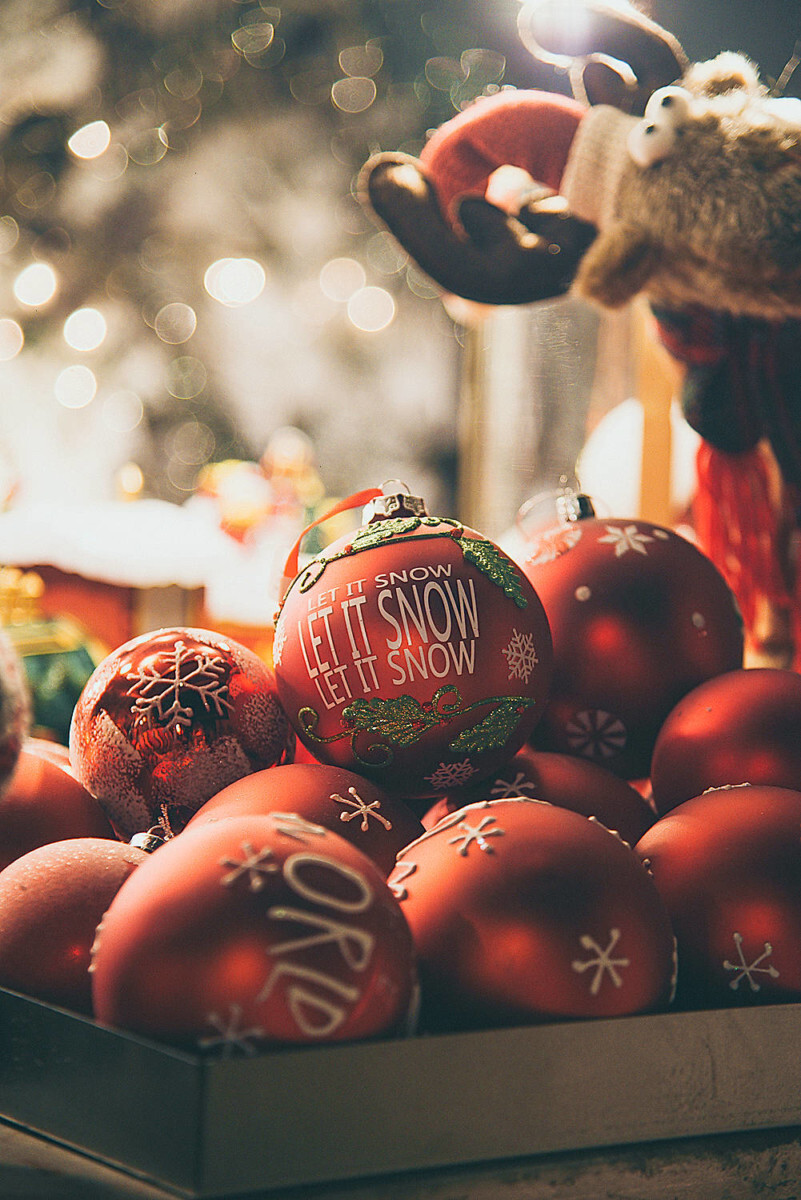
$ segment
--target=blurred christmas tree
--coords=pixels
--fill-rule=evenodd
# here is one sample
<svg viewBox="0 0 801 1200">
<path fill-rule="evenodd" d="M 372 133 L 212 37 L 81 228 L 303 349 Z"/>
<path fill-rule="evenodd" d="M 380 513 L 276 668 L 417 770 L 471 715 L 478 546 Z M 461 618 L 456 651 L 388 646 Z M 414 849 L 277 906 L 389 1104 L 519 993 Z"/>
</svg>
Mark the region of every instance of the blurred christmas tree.
<svg viewBox="0 0 801 1200">
<path fill-rule="evenodd" d="M 0 14 L 0 436 L 9 476 L 27 495 L 108 496 L 121 465 L 132 459 L 143 471 L 143 493 L 180 501 L 190 494 L 205 463 L 232 457 L 258 458 L 273 428 L 294 423 L 313 436 L 327 485 L 340 491 L 399 474 L 447 499 L 454 465 L 457 338 L 432 289 L 388 237 L 366 218 L 353 194 L 355 173 L 373 150 L 391 147 L 417 152 L 427 131 L 482 92 L 506 81 L 507 46 L 515 47 L 516 0 L 486 11 L 482 5 L 418 0 L 291 0 L 281 5 L 232 0 L 4 0 Z"/>
</svg>

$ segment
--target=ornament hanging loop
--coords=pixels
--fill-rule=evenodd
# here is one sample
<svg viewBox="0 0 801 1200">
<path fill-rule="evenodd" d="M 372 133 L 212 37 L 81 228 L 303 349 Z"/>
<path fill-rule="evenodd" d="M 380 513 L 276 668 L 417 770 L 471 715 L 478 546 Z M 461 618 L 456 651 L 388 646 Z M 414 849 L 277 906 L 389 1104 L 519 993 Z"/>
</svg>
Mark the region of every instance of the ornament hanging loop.
<svg viewBox="0 0 801 1200">
<path fill-rule="evenodd" d="M 331 518 L 345 512 L 361 507 L 383 495 L 381 489 L 371 488 L 353 494 L 340 501 L 307 525 L 301 532 L 297 540 L 290 551 L 284 567 L 280 588 L 280 597 L 282 601 L 289 587 L 298 574 L 300 549 L 304 539 L 311 530 Z"/>
<path fill-rule="evenodd" d="M 364 509 L 364 524 L 369 524 L 377 520 L 401 517 L 424 517 L 429 515 L 425 502 L 421 497 L 413 496 L 408 487 L 402 480 L 391 479 L 383 482 L 380 494 L 370 501 Z"/>
</svg>

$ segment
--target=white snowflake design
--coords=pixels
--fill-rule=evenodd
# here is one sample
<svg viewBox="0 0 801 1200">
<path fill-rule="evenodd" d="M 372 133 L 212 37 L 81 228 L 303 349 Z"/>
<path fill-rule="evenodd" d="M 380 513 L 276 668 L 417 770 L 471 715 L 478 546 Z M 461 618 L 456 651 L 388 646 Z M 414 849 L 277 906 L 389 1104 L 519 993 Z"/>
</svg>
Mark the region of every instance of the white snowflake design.
<svg viewBox="0 0 801 1200">
<path fill-rule="evenodd" d="M 188 702 L 188 695 L 198 697 L 206 711 L 219 718 L 227 715 L 234 708 L 229 698 L 226 680 L 227 666 L 225 658 L 208 649 L 190 649 L 179 639 L 167 656 L 169 667 L 166 675 L 156 663 L 144 666 L 139 674 L 125 676 L 135 682 L 126 694 L 134 699 L 132 712 L 144 715 L 151 723 L 182 732 L 191 727 L 194 717 L 194 710 Z"/>
<path fill-rule="evenodd" d="M 607 759 L 622 751 L 625 747 L 627 739 L 626 727 L 619 718 L 601 709 L 580 711 L 565 727 L 565 734 L 571 750 L 585 757 Z"/>
<path fill-rule="evenodd" d="M 606 525 L 606 536 L 598 538 L 599 544 L 609 544 L 614 546 L 615 557 L 620 557 L 629 551 L 631 551 L 647 556 L 646 544 L 654 541 L 653 537 L 641 532 L 635 524 L 630 524 L 623 527 Z"/>
<path fill-rule="evenodd" d="M 761 990 L 761 984 L 754 978 L 754 974 L 764 974 L 773 979 L 779 978 L 780 973 L 772 964 L 765 966 L 760 965 L 768 959 L 773 953 L 772 945 L 767 941 L 763 943 L 764 948 L 763 953 L 751 963 L 747 964 L 743 948 L 743 939 L 740 933 L 734 932 L 733 938 L 740 962 L 732 963 L 725 959 L 722 965 L 724 970 L 738 972 L 729 983 L 729 987 L 733 990 L 737 990 L 743 979 L 747 979 L 751 991 L 755 993 Z"/>
<path fill-rule="evenodd" d="M 584 949 L 591 952 L 592 957 L 585 960 L 574 960 L 571 964 L 573 970 L 581 974 L 594 969 L 589 988 L 591 995 L 598 996 L 604 977 L 608 974 L 611 983 L 619 989 L 624 982 L 618 968 L 630 966 L 629 958 L 613 958 L 612 953 L 620 938 L 622 932 L 617 928 L 611 928 L 607 948 L 603 948 L 589 935 L 581 935 L 580 943 Z"/>
<path fill-rule="evenodd" d="M 431 776 L 424 777 L 435 791 L 442 792 L 464 785 L 471 777 L 477 773 L 477 769 L 470 763 L 469 759 L 465 759 L 460 762 L 448 764 L 442 761 Z"/>
<path fill-rule="evenodd" d="M 541 565 L 555 560 L 576 545 L 580 539 L 583 531 L 576 526 L 565 529 L 560 528 L 546 532 L 537 539 L 537 550 L 527 559 L 527 565 Z"/>
<path fill-rule="evenodd" d="M 494 853 L 494 848 L 486 839 L 505 835 L 505 830 L 495 825 L 495 817 L 486 814 L 481 820 L 477 826 L 470 825 L 467 821 L 460 821 L 456 828 L 462 832 L 447 840 L 448 844 L 458 846 L 457 852 L 460 856 L 467 857 L 470 845 L 474 843 L 485 853 Z"/>
<path fill-rule="evenodd" d="M 265 1038 L 265 1031 L 260 1027 L 242 1028 L 242 1005 L 231 1003 L 228 1018 L 222 1017 L 216 1012 L 210 1013 L 206 1019 L 207 1024 L 216 1032 L 198 1039 L 199 1048 L 205 1050 L 223 1047 L 223 1057 L 229 1057 L 236 1051 L 240 1051 L 249 1056 L 257 1054 L 257 1049 L 253 1042 Z"/>
<path fill-rule="evenodd" d="M 504 799 L 521 795 L 527 790 L 533 793 L 535 786 L 533 782 L 527 778 L 522 771 L 517 771 L 514 780 L 508 781 L 500 777 L 496 778 L 490 792 L 491 797 Z"/>
<path fill-rule="evenodd" d="M 507 660 L 509 668 L 509 679 L 515 678 L 520 679 L 527 684 L 530 676 L 539 661 L 535 650 L 533 634 L 529 633 L 521 633 L 513 629 L 511 638 L 508 644 L 502 651 Z"/>
<path fill-rule="evenodd" d="M 340 820 L 347 823 L 361 816 L 360 829 L 363 833 L 368 831 L 370 817 L 375 818 L 387 831 L 392 829 L 391 823 L 379 810 L 381 802 L 378 798 L 368 803 L 361 798 L 354 787 L 348 787 L 348 794 L 350 799 L 335 793 L 330 796 L 331 800 L 348 807 L 352 811 L 343 811 L 339 813 Z"/>
<path fill-rule="evenodd" d="M 279 872 L 279 865 L 273 859 L 273 851 L 268 845 L 258 852 L 248 840 L 241 843 L 243 858 L 239 860 L 224 858 L 220 860 L 220 866 L 231 868 L 221 879 L 221 885 L 229 887 L 242 877 L 247 877 L 249 891 L 258 892 L 264 888 L 267 875 Z"/>
<path fill-rule="evenodd" d="M 280 667 L 284 647 L 287 640 L 287 634 L 285 626 L 283 622 L 279 620 L 276 625 L 272 650 L 272 657 L 274 665 Z"/>
</svg>

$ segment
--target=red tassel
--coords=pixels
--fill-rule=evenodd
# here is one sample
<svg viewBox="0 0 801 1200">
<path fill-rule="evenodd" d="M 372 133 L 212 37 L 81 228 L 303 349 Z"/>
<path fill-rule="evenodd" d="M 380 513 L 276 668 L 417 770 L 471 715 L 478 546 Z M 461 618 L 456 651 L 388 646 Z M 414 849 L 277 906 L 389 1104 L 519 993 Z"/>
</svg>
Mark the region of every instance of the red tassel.
<svg viewBox="0 0 801 1200">
<path fill-rule="evenodd" d="M 699 545 L 722 573 L 736 597 L 747 629 L 753 628 L 759 597 L 789 608 L 791 599 L 782 559 L 781 515 L 772 500 L 770 475 L 765 458 L 758 447 L 741 453 L 728 453 L 716 449 L 706 442 L 701 442 L 697 456 L 698 491 L 694 504 L 694 519 Z"/>
</svg>

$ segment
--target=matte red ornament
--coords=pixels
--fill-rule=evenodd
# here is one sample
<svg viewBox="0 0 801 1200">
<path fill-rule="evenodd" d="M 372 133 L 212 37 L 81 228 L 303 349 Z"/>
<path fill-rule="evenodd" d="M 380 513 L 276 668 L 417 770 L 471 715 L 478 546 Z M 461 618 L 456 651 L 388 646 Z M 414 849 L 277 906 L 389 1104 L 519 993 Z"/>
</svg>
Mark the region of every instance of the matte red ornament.
<svg viewBox="0 0 801 1200">
<path fill-rule="evenodd" d="M 15 860 L 0 873 L 0 985 L 76 1011 L 91 1013 L 90 953 L 99 922 L 121 885 L 148 855 L 145 851 L 111 839 L 76 837 L 42 846 Z"/>
<path fill-rule="evenodd" d="M 710 677 L 743 666 L 743 627 L 733 594 L 711 561 L 689 541 L 670 530 L 642 520 L 596 517 L 570 507 L 575 515 L 536 537 L 522 568 L 542 599 L 552 631 L 554 647 L 554 673 L 549 702 L 534 739 L 538 748 L 590 758 L 628 780 L 648 776 L 653 746 L 663 721 L 680 698 Z"/>
<path fill-rule="evenodd" d="M 338 539 L 293 579 L 279 613 L 273 650 L 279 695 L 299 737 L 317 759 L 353 771 L 408 799 L 451 792 L 490 774 L 513 754 L 531 733 L 543 710 L 551 674 L 551 640 L 547 619 L 535 591 L 512 560 L 491 541 L 453 520 L 428 517 L 422 502 L 410 496 L 386 496 L 358 532 Z"/>
<path fill-rule="evenodd" d="M 801 676 L 792 671 L 775 668 L 748 668 L 725 673 L 699 686 L 684 697 L 668 715 L 660 731 L 653 752 L 651 786 L 656 809 L 661 815 L 711 787 L 740 783 L 765 784 L 801 790 Z"/>
<path fill-rule="evenodd" d="M 0 870 L 23 855 L 41 846 L 69 838 L 101 838 L 116 840 L 114 832 L 98 801 L 77 781 L 67 767 L 34 747 L 34 739 L 28 739 L 20 752 L 15 769 L 0 797 Z"/>
<path fill-rule="evenodd" d="M 649 1010 L 669 1001 L 673 971 L 673 938 L 665 908 L 652 881 L 632 849 L 598 822 L 550 804 L 522 799 L 507 799 L 468 805 L 450 815 L 403 851 L 389 880 L 410 925 L 420 963 L 423 1020 L 432 1028 L 466 1027 L 567 1017 L 615 1016 Z"/>
<path fill-rule="evenodd" d="M 229 818 L 187 829 L 156 850 L 116 896 L 100 927 L 93 955 L 94 1012 L 101 1021 L 160 1039 L 207 1049 L 250 1053 L 269 1043 L 318 1044 L 402 1031 L 414 998 L 415 976 L 411 935 L 399 907 L 378 867 L 344 838 L 293 813 Z"/>
<path fill-rule="evenodd" d="M 374 861 L 386 876 L 393 869 L 397 852 L 424 832 L 421 822 L 401 799 L 389 795 L 369 780 L 341 768 L 318 764 L 294 763 L 275 767 L 249 775 L 230 785 L 204 804 L 188 823 L 187 829 L 233 816 L 260 815 L 278 812 L 296 812 L 308 821 L 324 826 L 341 835 Z"/>
<path fill-rule="evenodd" d="M 801 1000 L 801 791 L 760 785 L 742 785 L 712 790 L 683 803 L 656 823 L 636 847 L 637 854 L 646 862 L 671 917 L 678 945 L 678 1000 L 689 1007 Z"/>
<path fill-rule="evenodd" d="M 632 846 L 656 820 L 656 814 L 647 801 L 633 786 L 598 764 L 569 755 L 536 750 L 530 746 L 524 746 L 499 773 L 478 788 L 474 800 L 489 800 L 521 797 L 541 800 L 596 819 Z M 429 829 L 441 818 L 461 806 L 457 798 L 443 797 L 423 817 L 423 825 Z"/>
<path fill-rule="evenodd" d="M 91 675 L 75 707 L 70 736 L 70 753 L 76 776 L 99 801 L 119 835 L 127 839 L 162 822 L 177 834 L 192 814 L 215 793 L 242 776 L 291 759 L 295 740 L 277 696 L 273 673 L 253 652 L 231 639 L 207 630 L 178 627 L 157 630 L 128 641 L 107 656 Z"/>
</svg>

